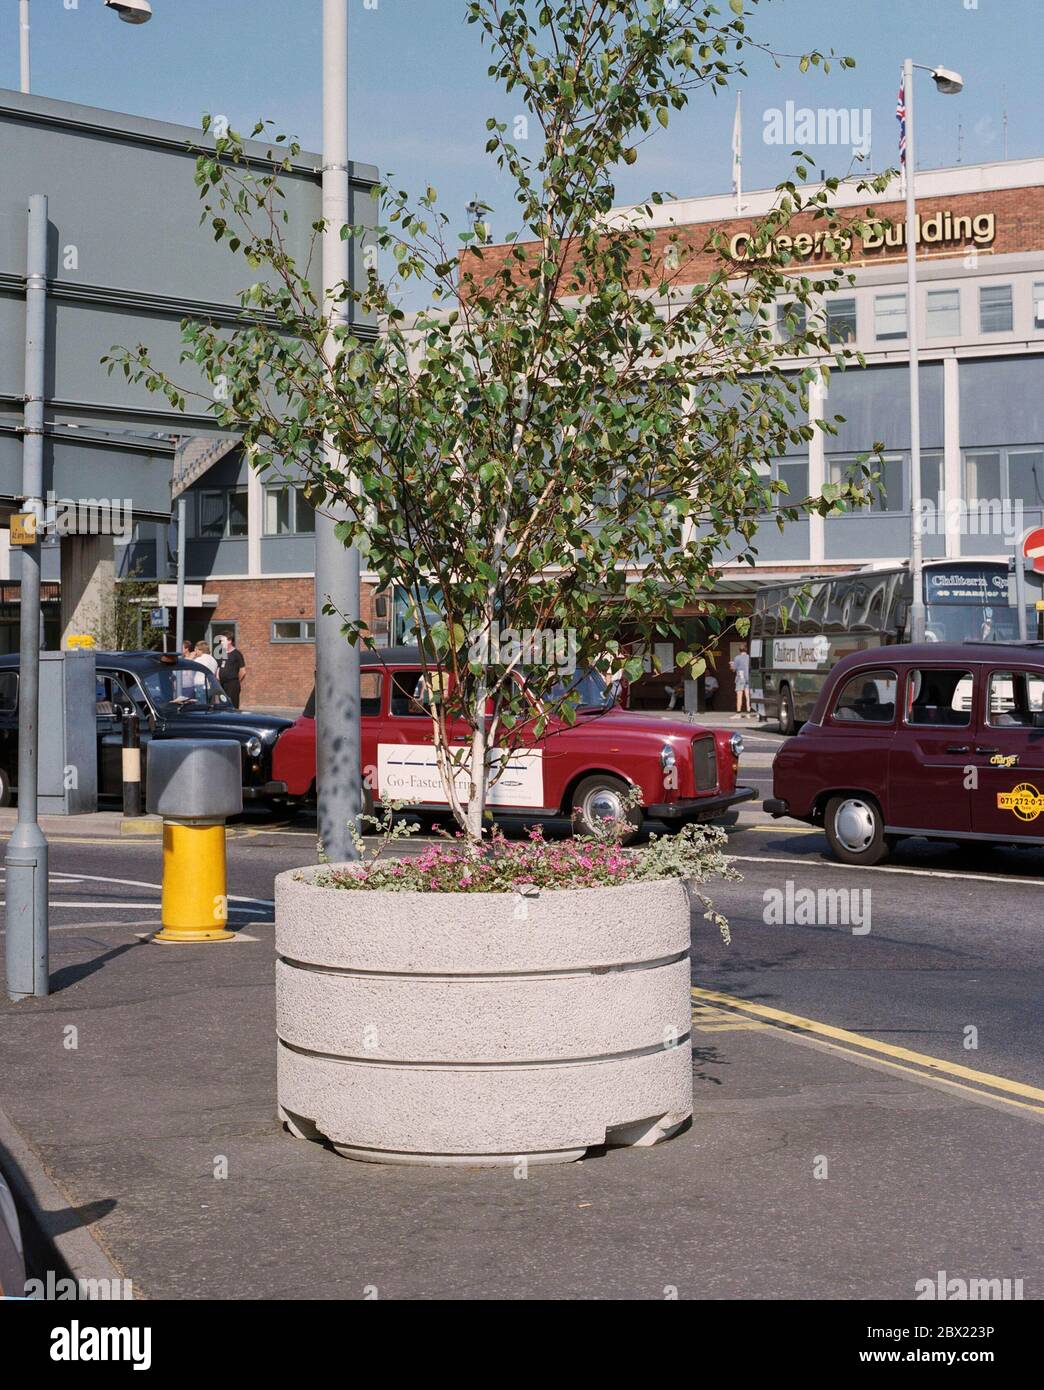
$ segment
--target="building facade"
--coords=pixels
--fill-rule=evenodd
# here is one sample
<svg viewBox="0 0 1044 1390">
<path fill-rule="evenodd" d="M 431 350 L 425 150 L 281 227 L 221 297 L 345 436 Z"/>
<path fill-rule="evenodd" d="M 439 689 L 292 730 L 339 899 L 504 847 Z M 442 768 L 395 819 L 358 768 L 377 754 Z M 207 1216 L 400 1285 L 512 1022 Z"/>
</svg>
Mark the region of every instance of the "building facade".
<svg viewBox="0 0 1044 1390">
<path fill-rule="evenodd" d="M 925 559 L 1009 559 L 1025 528 L 1044 522 L 1044 159 L 1034 158 L 922 171 L 917 173 L 917 313 L 920 369 L 921 528 Z M 753 569 L 722 559 L 717 598 L 734 613 L 748 612 L 757 588 L 775 581 L 909 561 L 912 524 L 905 206 L 898 185 L 873 204 L 879 228 L 851 246 L 854 284 L 828 296 L 823 307 L 830 338 L 862 353 L 866 366 L 851 365 L 813 383 L 808 402 L 808 422 L 842 416 L 836 435 L 815 428 L 811 441 L 770 462 L 772 474 L 787 481 L 791 496 L 817 495 L 825 484 L 841 481 L 878 442 L 883 446 L 881 495 L 865 510 L 828 517 L 810 516 L 779 527 L 768 516 L 756 535 L 757 562 Z M 672 246 L 702 248 L 712 230 L 724 234 L 739 282 L 754 223 L 776 203 L 776 193 L 745 191 L 742 215 L 737 216 L 734 195 L 665 202 L 651 210 L 654 262 Z M 813 218 L 799 215 L 776 245 L 792 254 L 794 273 L 813 275 L 832 264 Z M 722 264 L 716 255 L 679 251 L 675 287 L 704 283 Z M 843 183 L 833 201 L 838 208 L 863 213 L 867 196 Z M 727 651 L 716 653 L 722 703 L 732 700 Z M 486 273 L 494 273 L 510 247 L 485 248 Z M 774 335 L 787 331 L 781 305 Z M 634 209 L 619 209 L 621 216 L 645 216 Z M 814 360 L 794 358 L 796 369 Z"/>
<path fill-rule="evenodd" d="M 48 224 L 45 437 L 45 489 L 75 522 L 43 543 L 45 645 L 56 647 L 74 633 L 105 631 L 114 579 L 143 582 L 123 590 L 140 594 L 145 625 L 156 602 L 155 582 L 175 579 L 171 491 L 179 439 L 217 435 L 208 404 L 212 389 L 191 363 L 181 362 L 183 318 L 231 327 L 240 313 L 240 294 L 253 273 L 200 223 L 200 197 L 194 179 L 197 154 L 213 149 L 213 137 L 190 128 L 0 89 L 0 650 L 17 650 L 20 552 L 9 544 L 8 518 L 21 501 L 22 410 L 25 391 L 25 301 L 28 204 L 33 195 L 46 195 Z M 220 623 L 239 636 L 250 668 L 245 691 L 254 703 L 292 707 L 308 696 L 314 663 L 310 626 L 315 620 L 313 521 L 292 491 L 268 497 L 230 438 L 192 490 L 188 508 L 188 578 L 204 583 L 203 606 L 188 613 L 188 634 L 206 638 Z M 287 252 L 304 265 L 314 253 L 314 225 L 322 216 L 320 155 L 300 151 L 280 178 L 287 216 Z M 101 363 L 115 345 L 132 348 L 145 343 L 155 365 L 185 389 L 189 405 L 184 413 Z M 355 224 L 373 223 L 375 167 L 351 163 L 349 216 Z M 265 144 L 246 142 L 247 168 L 270 171 L 273 161 Z M 376 328 L 350 308 L 353 331 L 373 337 Z M 352 278 L 364 279 L 363 248 L 353 245 Z M 173 646 L 172 612 L 165 640 Z"/>
</svg>

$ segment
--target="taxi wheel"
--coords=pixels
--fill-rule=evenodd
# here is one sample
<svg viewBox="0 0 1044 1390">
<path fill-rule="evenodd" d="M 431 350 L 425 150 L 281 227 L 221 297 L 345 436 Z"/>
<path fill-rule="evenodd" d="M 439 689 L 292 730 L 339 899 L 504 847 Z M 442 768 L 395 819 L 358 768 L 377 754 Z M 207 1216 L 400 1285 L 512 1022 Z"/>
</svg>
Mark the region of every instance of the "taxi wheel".
<svg viewBox="0 0 1044 1390">
<path fill-rule="evenodd" d="M 885 839 L 883 819 L 877 803 L 868 797 L 850 794 L 831 798 L 827 804 L 824 816 L 824 826 L 829 844 L 834 856 L 846 863 L 872 866 L 888 855 L 889 846 Z"/>
<path fill-rule="evenodd" d="M 634 829 L 625 834 L 621 843 L 630 844 L 637 838 L 642 826 L 642 813 L 640 808 L 626 806 L 626 799 L 630 789 L 624 781 L 610 775 L 597 774 L 583 779 L 577 786 L 572 796 L 572 817 L 574 830 L 595 838 L 602 823 L 608 820 L 623 820 L 628 822 Z"/>
</svg>

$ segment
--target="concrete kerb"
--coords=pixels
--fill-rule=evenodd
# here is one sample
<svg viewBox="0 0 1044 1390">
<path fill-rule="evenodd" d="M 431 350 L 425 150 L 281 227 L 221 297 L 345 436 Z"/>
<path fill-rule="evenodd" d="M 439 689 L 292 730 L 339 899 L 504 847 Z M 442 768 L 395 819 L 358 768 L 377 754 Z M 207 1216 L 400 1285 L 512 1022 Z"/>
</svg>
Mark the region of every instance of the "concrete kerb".
<svg viewBox="0 0 1044 1390">
<path fill-rule="evenodd" d="M 4 1111 L 0 1108 L 0 1169 L 14 1197 L 19 1216 L 28 1270 L 41 1279 L 51 1270 L 57 1279 L 74 1279 L 81 1285 L 102 1283 L 111 1289 L 127 1278 L 85 1225 L 67 1226 L 70 1212 L 83 1221 L 74 1204 L 49 1177 L 42 1162 Z"/>
</svg>

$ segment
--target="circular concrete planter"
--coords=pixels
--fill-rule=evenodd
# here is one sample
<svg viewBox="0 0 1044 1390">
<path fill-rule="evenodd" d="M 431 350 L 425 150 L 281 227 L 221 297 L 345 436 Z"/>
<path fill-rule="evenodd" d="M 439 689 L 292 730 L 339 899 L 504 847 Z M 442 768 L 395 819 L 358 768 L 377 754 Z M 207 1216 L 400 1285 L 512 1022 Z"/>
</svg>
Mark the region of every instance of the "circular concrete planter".
<svg viewBox="0 0 1044 1390">
<path fill-rule="evenodd" d="M 690 912 L 687 888 L 678 880 L 603 888 L 542 892 L 538 896 L 347 891 L 316 886 L 317 867 L 281 873 L 276 879 L 278 1086 L 280 1114 L 297 1137 L 329 1140 L 345 1156 L 380 1162 L 477 1164 L 570 1161 L 596 1145 L 652 1144 L 674 1132 L 692 1112 L 689 969 Z"/>
</svg>

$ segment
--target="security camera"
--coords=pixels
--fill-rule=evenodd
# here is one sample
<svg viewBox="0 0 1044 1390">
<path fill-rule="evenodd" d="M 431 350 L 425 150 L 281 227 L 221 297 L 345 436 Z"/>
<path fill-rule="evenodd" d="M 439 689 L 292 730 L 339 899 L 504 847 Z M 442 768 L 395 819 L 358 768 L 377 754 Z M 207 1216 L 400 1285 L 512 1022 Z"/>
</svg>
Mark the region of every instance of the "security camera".
<svg viewBox="0 0 1044 1390">
<path fill-rule="evenodd" d="M 132 24 L 142 24 L 149 21 L 152 16 L 152 9 L 149 0 L 105 0 L 106 7 L 113 9 L 122 21 Z"/>
</svg>

